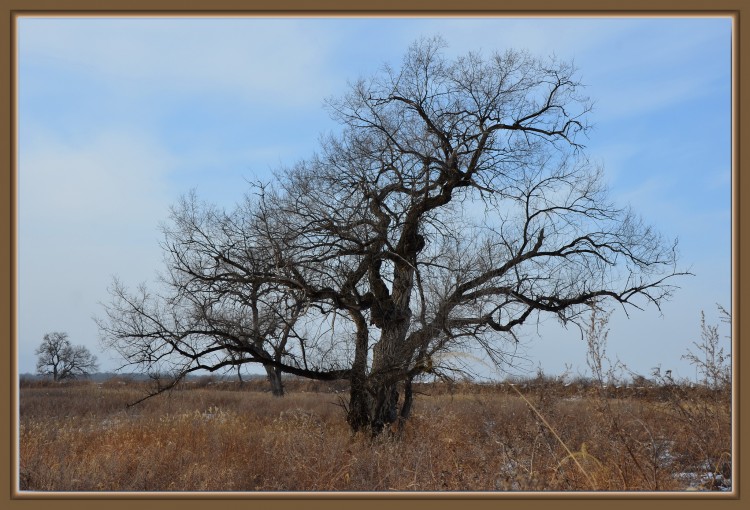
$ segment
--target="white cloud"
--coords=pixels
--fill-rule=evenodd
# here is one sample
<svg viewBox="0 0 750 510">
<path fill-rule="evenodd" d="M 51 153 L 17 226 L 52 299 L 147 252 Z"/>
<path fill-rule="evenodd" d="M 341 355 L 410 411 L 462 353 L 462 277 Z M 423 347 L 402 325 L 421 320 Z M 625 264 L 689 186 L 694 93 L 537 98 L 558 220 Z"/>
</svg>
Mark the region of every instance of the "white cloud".
<svg viewBox="0 0 750 510">
<path fill-rule="evenodd" d="M 157 223 L 165 218 L 171 199 L 164 183 L 175 162 L 172 157 L 147 140 L 131 133 L 105 132 L 83 146 L 74 146 L 48 135 L 37 135 L 22 146 L 19 170 L 19 365 L 21 372 L 33 370 L 34 359 L 33 352 L 45 333 L 51 331 L 68 331 L 74 344 L 84 344 L 98 354 L 97 331 L 91 317 L 99 312 L 98 303 L 107 300 L 106 290 L 112 275 L 118 274 L 132 284 L 153 277 L 161 261 Z"/>
<path fill-rule="evenodd" d="M 596 116 L 599 121 L 606 121 L 621 120 L 626 117 L 638 117 L 703 96 L 710 88 L 713 78 L 708 76 L 663 75 L 646 80 L 620 80 L 618 84 L 611 82 L 592 86 L 592 94 L 597 98 L 596 105 Z"/>
<path fill-rule="evenodd" d="M 176 163 L 176 159 L 151 141 L 134 133 L 106 131 L 83 144 L 76 144 L 36 132 L 27 139 L 22 137 L 23 143 L 19 165 L 19 196 L 21 221 L 36 223 L 52 221 L 58 224 L 83 222 L 87 223 L 137 221 L 153 217 L 154 210 L 166 191 L 164 179 Z"/>
<path fill-rule="evenodd" d="M 589 92 L 596 100 L 596 118 L 600 122 L 643 116 L 685 102 L 723 93 L 729 102 L 730 56 L 729 31 L 723 47 L 716 19 L 707 24 L 699 24 L 701 20 L 685 20 L 680 21 L 670 20 L 670 30 L 658 31 L 655 19 L 647 23 L 633 26 L 616 34 L 601 48 L 592 47 L 580 58 L 581 68 L 585 70 L 585 80 L 590 85 Z"/>
<path fill-rule="evenodd" d="M 21 55 L 52 60 L 66 68 L 77 68 L 112 81 L 113 85 L 140 92 L 178 93 L 184 91 L 222 93 L 257 102 L 274 102 L 282 99 L 291 106 L 319 101 L 330 93 L 331 80 L 324 58 L 332 39 L 323 32 L 312 32 L 310 27 L 298 20 L 186 19 L 21 19 L 19 34 Z"/>
<path fill-rule="evenodd" d="M 527 50 L 533 54 L 541 56 L 555 55 L 561 58 L 568 59 L 580 52 L 601 45 L 603 40 L 612 37 L 612 31 L 607 22 L 583 19 L 523 18 L 459 18 L 457 19 L 430 19 L 421 21 L 417 26 L 421 34 L 428 36 L 439 34 L 443 36 L 450 45 L 449 50 L 453 53 L 459 54 L 480 49 L 483 53 L 488 54 L 496 50 L 501 51 L 508 49 Z M 410 32 L 411 39 L 420 35 Z"/>
<path fill-rule="evenodd" d="M 706 70 L 702 65 L 721 66 L 721 61 L 703 60 L 706 48 L 716 48 L 721 41 L 720 20 L 697 19 L 571 18 L 500 19 L 485 18 L 481 19 L 439 19 L 422 21 L 418 26 L 427 35 L 442 33 L 450 44 L 449 52 L 460 54 L 480 48 L 486 53 L 507 48 L 525 49 L 538 56 L 554 55 L 563 60 L 572 59 L 579 68 L 586 90 L 596 101 L 596 118 L 598 122 L 639 116 L 695 98 L 715 90 L 717 74 Z M 724 74 L 718 77 L 727 77 L 729 73 L 729 34 L 727 30 Z"/>
</svg>

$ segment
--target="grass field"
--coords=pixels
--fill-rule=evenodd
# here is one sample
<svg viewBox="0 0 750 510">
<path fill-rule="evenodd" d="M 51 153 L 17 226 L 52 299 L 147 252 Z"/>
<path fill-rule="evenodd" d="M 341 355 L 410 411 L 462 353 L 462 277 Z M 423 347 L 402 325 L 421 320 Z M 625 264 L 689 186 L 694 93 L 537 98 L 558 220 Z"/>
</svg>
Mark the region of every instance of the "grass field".
<svg viewBox="0 0 750 510">
<path fill-rule="evenodd" d="M 143 396 L 146 384 L 114 379 L 104 383 L 82 382 L 65 384 L 27 383 L 20 386 L 20 451 L 19 486 L 22 491 L 590 491 L 728 490 L 731 486 L 731 421 L 729 392 L 679 386 L 598 389 L 574 384 L 566 386 L 542 379 L 518 385 L 418 385 L 413 415 L 400 435 L 391 434 L 375 439 L 350 433 L 340 403 L 347 395 L 345 388 L 289 380 L 287 397 L 275 398 L 265 392 L 264 382 L 193 384 L 127 408 L 127 404 Z"/>
</svg>

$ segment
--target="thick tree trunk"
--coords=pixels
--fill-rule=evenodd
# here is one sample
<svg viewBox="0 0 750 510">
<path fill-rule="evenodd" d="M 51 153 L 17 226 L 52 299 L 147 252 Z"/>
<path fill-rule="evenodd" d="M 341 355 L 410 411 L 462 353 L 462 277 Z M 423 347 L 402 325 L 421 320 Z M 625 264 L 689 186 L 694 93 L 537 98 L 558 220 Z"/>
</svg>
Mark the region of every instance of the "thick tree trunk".
<svg viewBox="0 0 750 510">
<path fill-rule="evenodd" d="M 411 413 L 413 398 L 412 382 L 408 378 L 388 384 L 375 384 L 376 388 L 371 388 L 376 396 L 371 400 L 368 426 L 373 436 L 377 436 L 386 431 L 391 430 L 391 425 L 397 423 L 398 431 L 402 430 Z M 402 389 L 404 398 L 401 402 Z"/>
<path fill-rule="evenodd" d="M 370 426 L 371 419 L 370 416 L 371 399 L 368 392 L 365 378 L 354 377 L 351 381 L 349 405 L 347 412 L 347 421 L 353 432 L 357 432 L 367 430 Z"/>
<path fill-rule="evenodd" d="M 412 317 L 410 302 L 414 281 L 416 255 L 424 246 L 424 239 L 418 233 L 418 222 L 415 217 L 407 222 L 396 250 L 400 257 L 393 262 L 393 272 L 390 290 L 381 274 L 382 260 L 373 260 L 369 269 L 368 279 L 370 284 L 370 316 L 372 324 L 380 329 L 380 339 L 373 347 L 373 360 L 370 374 L 365 380 L 367 347 L 366 324 L 360 312 L 351 312 L 358 329 L 358 339 L 352 378 L 349 408 L 347 420 L 354 431 L 361 430 L 366 422 L 374 436 L 379 435 L 402 416 L 403 421 L 408 418 L 411 405 L 411 393 L 409 385 L 401 414 L 399 411 L 399 386 L 410 380 L 409 367 L 415 347 L 407 345 L 406 340 Z"/>
<path fill-rule="evenodd" d="M 373 436 L 379 435 L 394 422 L 395 422 L 398 416 L 398 407 L 399 395 L 397 383 L 381 384 L 377 389 L 372 416 L 371 427 Z"/>
<path fill-rule="evenodd" d="M 413 395 L 412 382 L 411 377 L 404 382 L 404 401 L 401 408 L 399 415 L 399 431 L 402 430 L 405 423 L 408 419 L 410 415 L 413 401 Z"/>
<path fill-rule="evenodd" d="M 367 384 L 367 362 L 369 334 L 366 320 L 361 312 L 352 310 L 350 314 L 357 328 L 354 361 L 352 367 L 352 376 L 350 382 L 350 396 L 347 417 L 347 421 L 354 432 L 367 429 L 370 425 L 371 417 L 370 408 L 372 399 L 369 394 Z"/>
<path fill-rule="evenodd" d="M 371 427 L 373 435 L 378 435 L 397 420 L 399 415 L 398 407 L 400 396 L 399 385 L 408 379 L 407 372 L 411 354 L 405 346 L 405 341 L 410 319 L 410 311 L 402 309 L 398 315 L 383 325 L 380 341 L 374 346 L 373 363 L 370 385 L 370 389 L 374 397 L 371 407 Z"/>
<path fill-rule="evenodd" d="M 362 341 L 363 348 L 359 353 L 355 353 L 355 361 L 351 380 L 349 405 L 347 417 L 347 421 L 354 432 L 368 430 L 375 436 L 380 435 L 402 416 L 408 418 L 411 401 L 411 393 L 407 390 L 403 408 L 399 413 L 400 385 L 406 382 L 404 355 L 399 348 L 403 343 L 398 340 L 406 333 L 390 330 L 385 332 L 378 343 L 374 346 L 373 363 L 370 374 L 366 374 L 366 341 Z"/>
</svg>

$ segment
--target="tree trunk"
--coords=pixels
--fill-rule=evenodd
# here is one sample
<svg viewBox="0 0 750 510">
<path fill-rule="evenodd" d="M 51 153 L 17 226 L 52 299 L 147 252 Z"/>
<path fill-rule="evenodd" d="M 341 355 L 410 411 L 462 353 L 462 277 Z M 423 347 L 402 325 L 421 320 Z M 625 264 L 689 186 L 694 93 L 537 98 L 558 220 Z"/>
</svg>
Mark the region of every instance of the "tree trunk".
<svg viewBox="0 0 750 510">
<path fill-rule="evenodd" d="M 411 402 L 410 386 L 406 386 L 407 378 L 405 369 L 408 364 L 408 354 L 402 353 L 403 339 L 406 333 L 406 328 L 393 329 L 393 321 L 385 329 L 380 340 L 373 348 L 373 362 L 371 374 L 367 375 L 367 329 L 365 328 L 358 333 L 358 344 L 361 348 L 356 349 L 350 385 L 350 395 L 347 420 L 353 432 L 368 430 L 375 436 L 379 435 L 402 416 L 404 420 L 408 418 Z M 400 392 L 399 387 L 401 383 L 405 384 L 406 395 L 403 408 L 399 411 Z"/>
<path fill-rule="evenodd" d="M 410 314 L 408 310 L 405 312 L 401 312 L 397 318 L 384 324 L 380 341 L 374 346 L 373 363 L 370 385 L 370 390 L 374 397 L 371 407 L 371 427 L 373 435 L 379 434 L 397 420 L 399 415 L 398 406 L 400 397 L 399 384 L 407 379 L 408 364 L 411 356 L 404 344 L 409 324 Z"/>
<path fill-rule="evenodd" d="M 277 397 L 281 397 L 284 396 L 284 388 L 282 382 L 282 371 L 269 365 L 265 365 L 265 368 L 267 375 L 268 380 L 271 386 L 271 390 L 273 395 Z"/>
<path fill-rule="evenodd" d="M 349 405 L 347 411 L 347 421 L 353 432 L 357 432 L 367 430 L 370 426 L 371 419 L 370 414 L 371 399 L 368 393 L 366 379 L 354 376 L 351 381 Z"/>
<path fill-rule="evenodd" d="M 357 328 L 354 361 L 352 365 L 352 376 L 350 380 L 350 396 L 347 414 L 347 421 L 354 432 L 365 430 L 370 426 L 371 416 L 370 410 L 371 402 L 367 384 L 367 362 L 369 335 L 366 320 L 360 311 L 352 310 L 350 314 Z"/>
<path fill-rule="evenodd" d="M 404 400 L 399 414 L 398 429 L 400 433 L 402 431 L 405 423 L 408 419 L 410 415 L 413 401 L 413 395 L 412 382 L 411 378 L 404 380 Z"/>
<path fill-rule="evenodd" d="M 373 436 L 377 436 L 388 430 L 393 423 L 397 423 L 397 433 L 402 430 L 411 413 L 413 398 L 412 382 L 410 378 L 405 379 L 387 384 L 381 384 L 375 390 L 375 398 L 371 400 L 370 420 L 368 424 L 371 432 Z M 401 387 L 403 390 L 404 400 L 399 407 L 401 400 Z"/>
<path fill-rule="evenodd" d="M 372 300 L 370 307 L 371 323 L 380 329 L 380 339 L 373 347 L 372 369 L 366 385 L 362 384 L 361 375 L 364 366 L 357 366 L 357 361 L 364 364 L 365 360 L 355 360 L 352 380 L 348 421 L 353 430 L 360 430 L 366 418 L 373 436 L 379 435 L 399 418 L 399 385 L 407 382 L 409 366 L 415 349 L 407 344 L 406 340 L 412 317 L 410 302 L 414 281 L 416 255 L 424 246 L 424 240 L 418 233 L 418 222 L 416 218 L 408 220 L 396 249 L 400 257 L 393 262 L 393 276 L 390 290 L 381 274 L 382 260 L 373 260 L 369 269 L 370 296 Z M 408 417 L 411 401 L 410 392 L 404 403 L 404 420 Z M 355 319 L 359 329 L 368 329 L 360 323 L 361 316 Z"/>
<path fill-rule="evenodd" d="M 399 418 L 399 385 L 407 381 L 409 366 L 414 353 L 414 347 L 408 345 L 406 340 L 412 317 L 410 305 L 411 293 L 413 289 L 416 254 L 423 247 L 423 241 L 417 233 L 417 224 L 415 220 L 406 226 L 396 251 L 401 254 L 401 258 L 394 263 L 392 285 L 389 293 L 380 273 L 380 265 L 374 265 L 369 277 L 375 300 L 372 310 L 373 323 L 382 330 L 380 339 L 373 347 L 373 363 L 369 386 L 370 394 L 375 396 L 371 405 L 370 424 L 373 435 L 379 435 Z M 410 397 L 405 400 L 404 404 L 411 407 Z M 405 416 L 409 413 L 407 408 Z"/>
<path fill-rule="evenodd" d="M 388 427 L 395 422 L 398 416 L 398 408 L 399 394 L 397 384 L 392 383 L 390 384 L 380 384 L 377 390 L 372 417 L 371 427 L 373 436 L 379 435 Z"/>
</svg>

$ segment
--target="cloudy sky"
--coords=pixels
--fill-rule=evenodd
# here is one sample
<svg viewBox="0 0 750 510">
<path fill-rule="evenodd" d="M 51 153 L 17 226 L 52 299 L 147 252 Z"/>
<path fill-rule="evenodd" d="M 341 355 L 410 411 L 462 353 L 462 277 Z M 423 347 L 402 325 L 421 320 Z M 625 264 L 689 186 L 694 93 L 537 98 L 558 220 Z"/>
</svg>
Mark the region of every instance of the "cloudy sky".
<svg viewBox="0 0 750 510">
<path fill-rule="evenodd" d="M 19 266 L 18 369 L 22 373 L 35 371 L 35 350 L 46 332 L 66 331 L 74 344 L 84 344 L 99 357 L 102 371 L 118 367 L 117 357 L 100 349 L 93 317 L 100 314 L 113 275 L 132 286 L 153 280 L 161 265 L 159 224 L 179 197 L 194 188 L 204 200 L 229 207 L 242 197 L 247 179 L 268 178 L 274 169 L 312 154 L 320 134 L 338 129 L 322 108 L 324 98 L 344 93 L 348 82 L 377 71 L 385 62 L 397 65 L 408 45 L 420 36 L 443 35 L 451 56 L 477 50 L 487 53 L 511 47 L 574 61 L 595 107 L 592 117 L 595 127 L 585 144 L 592 160 L 603 163 L 613 198 L 622 205 L 630 204 L 667 237 L 679 239 L 682 266 L 696 275 L 680 280 L 681 289 L 663 309 L 612 316 L 607 354 L 646 376 L 657 364 L 681 377 L 695 377 L 695 369 L 679 358 L 700 338 L 700 311 L 705 309 L 708 322 L 717 322 L 716 303 L 731 307 L 731 22 L 729 18 L 401 19 L 253 19 L 21 18 L 18 23 L 19 73 Z M 520 371 L 561 373 L 569 364 L 575 373 L 585 372 L 585 345 L 577 331 L 552 326 L 525 331 Z"/>
</svg>

